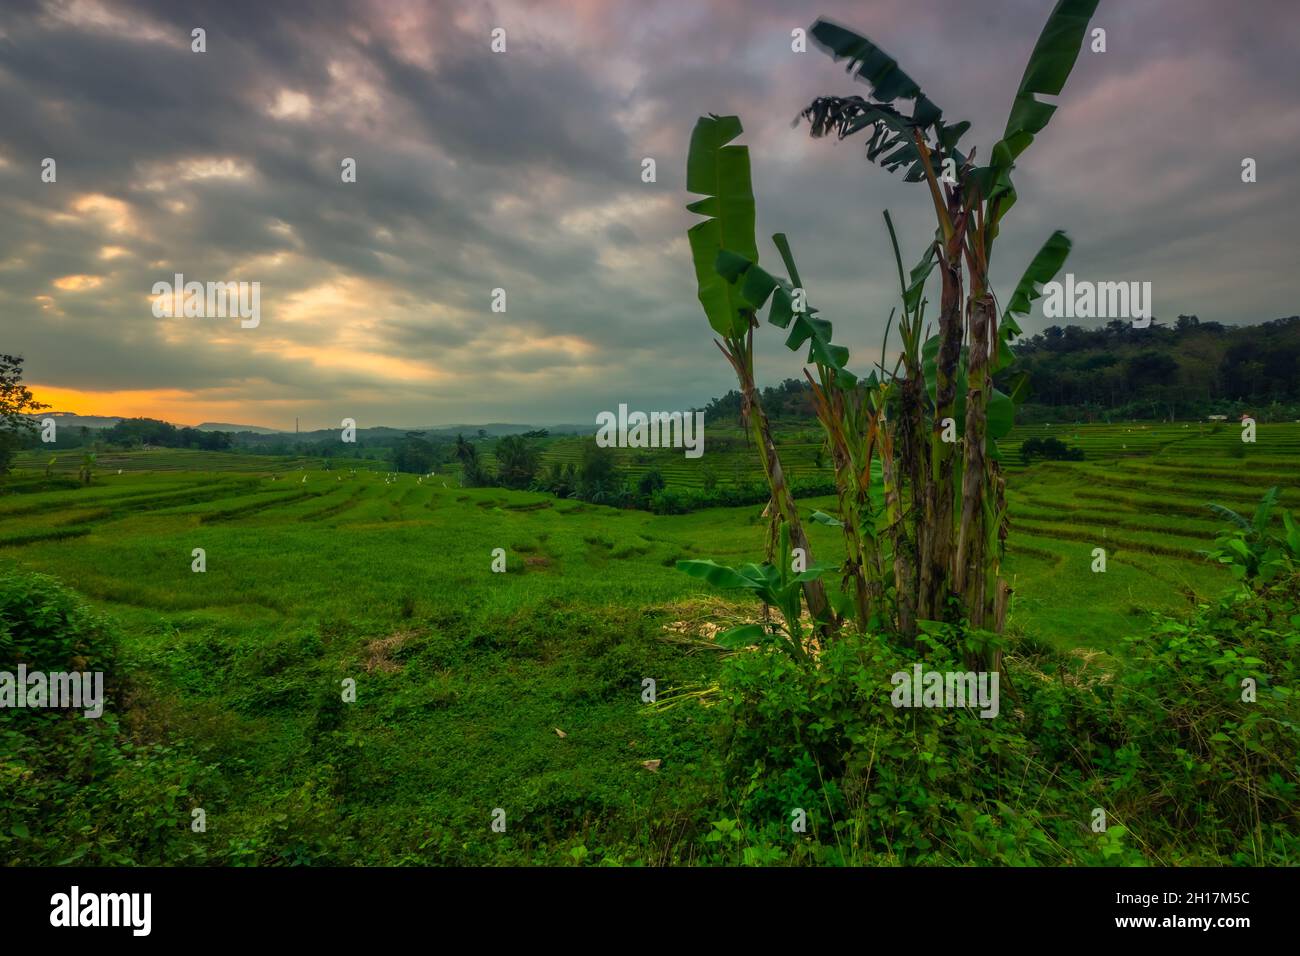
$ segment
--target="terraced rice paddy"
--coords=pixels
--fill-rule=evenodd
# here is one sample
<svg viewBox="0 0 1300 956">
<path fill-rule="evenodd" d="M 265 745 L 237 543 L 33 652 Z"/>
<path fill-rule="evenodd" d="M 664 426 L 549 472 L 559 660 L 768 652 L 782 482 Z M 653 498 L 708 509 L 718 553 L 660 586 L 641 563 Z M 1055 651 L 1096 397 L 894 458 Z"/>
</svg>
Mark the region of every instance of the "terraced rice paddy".
<svg viewBox="0 0 1300 956">
<path fill-rule="evenodd" d="M 537 553 L 537 532 L 563 514 L 588 554 L 586 539 L 607 541 L 614 585 L 653 580 L 659 600 L 694 594 L 698 588 L 668 567 L 676 556 L 751 558 L 761 553 L 761 528 L 751 507 L 741 523 L 722 510 L 669 518 L 564 502 L 543 494 L 461 489 L 449 475 L 422 482 L 408 475 L 389 483 L 380 472 L 321 469 L 319 459 L 282 459 L 208 452 L 142 451 L 100 456 L 93 485 L 81 488 L 63 474 L 75 456 L 61 456 L 54 480 L 20 471 L 0 500 L 0 556 L 61 574 L 69 565 L 86 569 L 73 582 L 104 598 L 138 593 L 168 553 L 170 585 L 158 593 L 160 606 L 171 606 L 187 580 L 189 549 L 228 534 L 261 547 L 282 541 L 264 560 L 308 555 L 361 533 L 370 549 L 398 555 L 411 548 L 432 556 L 446 547 L 447 533 L 486 542 L 480 527 L 492 515 L 507 523 L 500 546 L 529 545 L 511 558 Z M 1046 426 L 1018 430 L 1001 446 L 1008 473 L 1012 526 L 1006 565 L 1015 589 L 1010 618 L 1012 630 L 1064 645 L 1114 651 L 1148 609 L 1173 610 L 1222 591 L 1228 576 L 1197 554 L 1223 525 L 1205 506 L 1212 501 L 1249 513 L 1268 486 L 1280 485 L 1282 505 L 1300 510 L 1300 424 L 1259 425 L 1257 443 L 1243 444 L 1237 426 L 1170 425 Z M 752 455 L 738 434 L 695 461 L 674 450 L 616 450 L 623 467 L 634 476 L 655 467 L 672 487 L 698 487 L 709 470 L 723 481 L 760 479 Z M 1049 435 L 1084 449 L 1086 461 L 1020 463 L 1018 445 L 1029 437 Z M 816 446 L 804 431 L 784 433 L 787 470 L 801 477 L 831 478 L 830 468 L 815 466 Z M 579 461 L 580 440 L 556 439 L 546 445 L 544 461 Z M 833 530 L 815 526 L 812 535 L 819 554 L 836 556 L 839 542 Z M 1105 549 L 1107 572 L 1093 573 L 1094 548 Z M 806 501 L 809 508 L 834 509 L 833 498 Z M 555 574 L 562 563 L 552 554 L 546 566 Z M 260 602 L 272 606 L 280 599 L 268 592 Z"/>
<path fill-rule="evenodd" d="M 621 471 L 635 479 L 654 469 L 663 475 L 669 488 L 696 489 L 703 487 L 708 474 L 723 484 L 741 481 L 762 482 L 756 453 L 744 432 L 734 428 L 708 426 L 703 455 L 697 459 L 687 459 L 682 449 L 611 449 Z M 821 440 L 805 429 L 784 431 L 781 442 L 783 468 L 791 480 L 833 480 L 827 454 L 821 468 L 816 465 L 817 450 L 821 447 Z M 585 438 L 560 438 L 549 442 L 543 451 L 542 466 L 548 470 L 554 463 L 580 465 Z M 489 455 L 487 460 L 494 465 L 494 459 Z"/>
<path fill-rule="evenodd" d="M 1283 506 L 1300 510 L 1300 423 L 1259 424 L 1255 444 L 1243 443 L 1238 423 L 1106 424 L 1102 425 L 1042 425 L 1018 428 L 999 446 L 1008 478 L 1013 528 L 1007 565 L 1016 583 L 1010 621 L 1015 628 L 1067 645 L 1111 650 L 1149 608 L 1176 611 L 1227 586 L 1228 577 L 1196 552 L 1207 547 L 1222 524 L 1205 506 L 1210 501 L 1249 513 L 1269 486 L 1280 486 Z M 635 476 L 654 468 L 664 475 L 670 487 L 697 488 L 710 471 L 722 482 L 761 479 L 741 432 L 718 429 L 725 447 L 694 461 L 667 450 L 616 449 L 621 468 Z M 830 465 L 816 466 L 817 445 L 806 430 L 783 432 L 781 446 L 786 471 L 797 479 L 831 479 Z M 1022 462 L 1019 451 L 1024 440 L 1053 437 L 1085 452 L 1083 462 Z M 579 462 L 581 442 L 570 439 L 550 443 L 543 461 Z M 1106 550 L 1106 573 L 1092 572 L 1094 547 Z"/>
<path fill-rule="evenodd" d="M 1242 443 L 1240 426 L 1160 425 L 1041 427 L 1016 430 L 1005 445 L 1012 523 L 1008 566 L 1016 579 L 1012 623 L 1068 644 L 1112 650 L 1143 608 L 1175 610 L 1180 600 L 1188 602 L 1213 596 L 1230 583 L 1226 575 L 1198 554 L 1224 525 L 1206 506 L 1211 501 L 1249 515 L 1269 486 L 1280 486 L 1282 506 L 1300 509 L 1300 424 L 1259 425 L 1256 444 Z M 1086 461 L 1019 464 L 1019 443 L 1029 438 L 1050 436 L 1085 449 Z M 1093 548 L 1106 550 L 1107 573 L 1092 573 Z"/>
<path fill-rule="evenodd" d="M 53 574 L 111 616 L 131 672 L 143 734 L 173 740 L 224 771 L 222 790 L 211 803 L 230 832 L 252 832 L 272 814 L 338 831 L 377 854 L 371 862 L 496 861 L 503 844 L 467 841 L 493 805 L 518 808 L 521 838 L 510 859 L 561 860 L 568 849 L 545 836 L 556 826 L 581 832 L 585 819 L 635 821 L 678 798 L 689 764 L 708 744 L 685 708 L 648 719 L 639 699 L 642 677 L 654 676 L 663 694 L 709 685 L 718 659 L 674 636 L 754 614 L 673 569 L 676 560 L 695 556 L 735 564 L 761 557 L 765 528 L 757 506 L 664 517 L 558 499 L 542 493 L 460 488 L 452 475 L 423 480 L 374 471 L 322 470 L 317 462 L 147 450 L 104 457 L 89 487 L 64 474 L 18 471 L 0 491 L 0 563 Z M 1211 499 L 1246 511 L 1270 484 L 1284 484 L 1283 503 L 1300 507 L 1300 427 L 1261 425 L 1258 443 L 1242 450 L 1233 429 L 1071 427 L 1066 440 L 1084 447 L 1088 460 L 1008 469 L 1013 526 L 1005 566 L 1014 588 L 1009 633 L 1080 650 L 1104 663 L 1153 609 L 1175 612 L 1229 587 L 1229 575 L 1197 556 L 1220 525 L 1203 505 Z M 742 442 L 695 461 L 665 451 L 632 466 L 659 466 L 674 485 L 691 486 L 707 468 L 758 478 Z M 357 676 L 366 704 L 350 712 L 345 753 L 319 750 L 341 677 Z M 808 523 L 815 559 L 835 560 L 842 542 L 837 529 Z M 788 459 L 814 471 L 815 446 L 786 434 Z M 630 828 L 592 838 L 625 844 L 646 838 Z M 648 774 L 641 763 L 669 753 L 675 770 Z M 331 797 L 312 796 L 316 785 L 349 795 L 344 816 Z M 557 459 L 581 451 L 573 440 L 558 440 L 547 451 Z M 509 574 L 491 573 L 492 548 L 505 549 Z M 1095 547 L 1107 550 L 1107 572 L 1091 571 Z M 834 498 L 803 499 L 803 508 L 834 510 Z M 195 548 L 205 550 L 206 571 L 191 570 Z"/>
<path fill-rule="evenodd" d="M 132 451 L 98 453 L 94 467 L 97 474 L 115 473 L 118 469 L 134 472 L 172 472 L 177 471 L 274 473 L 320 467 L 321 458 L 285 457 L 184 449 L 160 448 Z M 84 459 L 81 450 L 65 450 L 50 454 L 36 451 L 23 452 L 17 456 L 15 467 L 21 470 L 44 470 L 53 458 L 51 473 L 59 475 L 75 475 Z M 332 467 L 345 469 L 356 468 L 374 469 L 383 467 L 382 463 L 367 459 L 337 458 L 331 460 Z"/>
</svg>

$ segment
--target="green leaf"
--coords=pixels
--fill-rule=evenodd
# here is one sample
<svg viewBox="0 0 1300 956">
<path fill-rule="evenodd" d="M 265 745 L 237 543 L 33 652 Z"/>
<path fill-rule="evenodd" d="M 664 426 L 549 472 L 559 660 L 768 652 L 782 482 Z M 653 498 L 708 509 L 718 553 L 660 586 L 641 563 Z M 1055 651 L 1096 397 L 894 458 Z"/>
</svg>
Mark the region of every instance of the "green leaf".
<svg viewBox="0 0 1300 956">
<path fill-rule="evenodd" d="M 1243 530 L 1250 531 L 1252 526 L 1245 518 L 1230 508 L 1213 503 L 1207 503 L 1207 508 L 1220 517 L 1232 523 Z"/>
<path fill-rule="evenodd" d="M 792 351 L 799 351 L 805 344 L 809 347 L 806 361 L 822 366 L 832 373 L 836 383 L 842 387 L 852 387 L 858 379 L 845 367 L 850 354 L 847 348 L 833 344 L 831 340 L 833 329 L 831 322 L 816 317 L 817 310 L 808 306 L 803 312 L 793 312 L 791 296 L 795 287 L 788 280 L 773 276 L 756 263 L 731 250 L 724 250 L 717 257 L 715 269 L 721 278 L 741 290 L 741 296 L 753 310 L 760 310 L 771 298 L 772 304 L 768 318 L 769 322 L 782 328 L 790 328 L 785 345 Z M 789 265 L 794 265 L 788 242 L 783 234 L 777 234 L 773 240 Z"/>
<path fill-rule="evenodd" d="M 711 560 L 678 560 L 675 568 L 693 577 L 702 579 L 713 586 L 725 589 L 734 589 L 738 588 L 753 589 L 759 588 L 763 585 L 733 568 L 717 564 Z"/>
<path fill-rule="evenodd" d="M 1024 403 L 1030 393 L 1030 379 L 1027 372 L 1021 372 L 1014 381 L 1012 387 L 1011 398 L 1014 403 L 1018 405 Z"/>
<path fill-rule="evenodd" d="M 819 510 L 812 513 L 811 518 L 814 521 L 824 525 L 836 527 L 843 527 L 843 523 L 840 519 Z"/>
<path fill-rule="evenodd" d="M 1286 534 L 1286 545 L 1293 558 L 1300 559 L 1300 529 L 1289 511 L 1285 510 L 1281 512 Z"/>
<path fill-rule="evenodd" d="M 1254 531 L 1258 535 L 1263 535 L 1268 525 L 1269 519 L 1278 499 L 1279 486 L 1273 486 L 1266 491 L 1257 507 L 1254 517 L 1253 524 Z"/>
<path fill-rule="evenodd" d="M 1043 286 L 1054 279 L 1063 265 L 1071 250 L 1072 242 L 1062 230 L 1056 230 L 1047 240 L 1033 258 L 1018 283 L 1001 320 L 999 331 L 1001 340 L 1008 342 L 1022 331 L 1015 320 L 1015 316 L 1028 314 L 1033 301 L 1041 297 Z M 992 372 L 998 372 L 1004 365 L 996 362 Z"/>
<path fill-rule="evenodd" d="M 1060 94 L 1076 62 L 1088 25 L 1099 4 L 1099 0 L 1059 0 L 1040 34 L 1025 70 L 1003 139 L 1022 131 L 1038 132 L 1045 126 L 1050 113 L 1045 118 L 1041 109 L 1035 110 L 1026 99 L 1038 94 L 1056 96 Z"/>
<path fill-rule="evenodd" d="M 721 277 L 729 282 L 733 282 L 749 268 L 753 261 L 745 256 L 727 249 L 719 249 L 713 267 L 715 272 Z"/>
<path fill-rule="evenodd" d="M 994 387 L 990 393 L 988 398 L 986 425 L 988 438 L 994 440 L 1005 437 L 1013 428 L 1015 421 L 1015 404 L 1009 396 Z"/>
<path fill-rule="evenodd" d="M 937 261 L 935 254 L 937 247 L 932 243 L 918 264 L 910 271 L 908 285 L 903 291 L 902 296 L 905 311 L 910 315 L 915 314 L 918 309 L 925 284 Z"/>
<path fill-rule="evenodd" d="M 871 87 L 871 100 L 859 96 L 841 97 L 818 97 L 801 115 L 810 121 L 812 136 L 819 137 L 834 131 L 841 139 L 863 130 L 870 130 L 867 146 L 867 158 L 891 171 L 906 166 L 905 180 L 915 182 L 924 179 L 923 163 L 913 137 L 913 130 L 933 131 L 936 148 L 932 160 L 938 162 L 946 152 L 956 160 L 959 169 L 966 161 L 955 146 L 971 125 L 964 121 L 949 125 L 942 122 L 942 110 L 924 95 L 915 81 L 899 67 L 895 60 L 868 38 L 826 19 L 819 19 L 809 30 L 814 42 L 837 61 L 849 59 L 847 70 Z M 891 104 L 900 99 L 914 101 L 910 117 Z"/>
<path fill-rule="evenodd" d="M 838 570 L 835 566 L 821 563 L 817 563 L 796 575 L 792 580 L 792 584 L 801 584 L 805 582 L 819 580 L 826 572 Z M 798 589 L 794 588 L 791 593 L 798 593 Z"/>
<path fill-rule="evenodd" d="M 803 284 L 793 257 L 792 251 L 785 233 L 775 233 L 772 238 L 776 246 L 791 280 L 795 287 L 803 288 Z"/>
<path fill-rule="evenodd" d="M 770 564 L 757 565 L 749 562 L 736 570 L 756 588 L 773 588 L 779 585 L 781 577 L 779 570 Z"/>
<path fill-rule="evenodd" d="M 850 62 L 846 69 L 871 86 L 874 98 L 888 104 L 898 98 L 915 99 L 923 98 L 918 84 L 900 68 L 895 60 L 868 39 L 831 21 L 819 18 L 809 30 L 814 42 L 837 61 L 848 58 Z"/>
<path fill-rule="evenodd" d="M 762 642 L 768 637 L 766 628 L 758 624 L 747 624 L 718 633 L 715 638 L 715 643 L 728 648 L 735 648 L 754 645 Z"/>
<path fill-rule="evenodd" d="M 711 327 L 724 338 L 743 335 L 749 326 L 748 311 L 752 311 L 733 282 L 729 282 L 716 272 L 715 263 L 723 250 L 731 250 L 755 263 L 758 255 L 754 233 L 755 207 L 747 146 L 729 145 L 743 130 L 738 117 L 712 115 L 698 119 L 691 137 L 687 162 L 687 190 L 706 197 L 688 205 L 687 210 L 710 217 L 687 230 L 697 279 L 698 295 Z"/>
<path fill-rule="evenodd" d="M 999 221 L 1015 202 L 1016 194 L 1008 175 L 1017 158 L 1049 122 L 1056 109 L 1055 105 L 1037 100 L 1038 95 L 1059 96 L 1075 64 L 1090 21 L 1100 0 L 1059 0 L 1042 30 L 1031 54 L 1011 109 L 1002 139 L 993 147 L 990 166 L 980 170 L 975 178 L 983 197 L 990 201 L 1001 197 L 999 208 L 989 224 L 990 240 L 996 236 Z"/>
</svg>

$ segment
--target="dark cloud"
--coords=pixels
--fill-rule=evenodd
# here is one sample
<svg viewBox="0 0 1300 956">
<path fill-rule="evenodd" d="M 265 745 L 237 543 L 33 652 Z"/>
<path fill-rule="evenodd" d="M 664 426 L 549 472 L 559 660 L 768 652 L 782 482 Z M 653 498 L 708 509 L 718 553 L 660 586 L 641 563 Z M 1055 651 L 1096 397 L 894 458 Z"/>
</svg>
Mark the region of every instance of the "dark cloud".
<svg viewBox="0 0 1300 956">
<path fill-rule="evenodd" d="M 967 118 L 983 154 L 997 137 L 1050 0 L 884 0 L 808 5 L 777 0 L 546 3 L 264 2 L 141 0 L 10 0 L 0 15 L 0 311 L 5 350 L 25 352 L 32 382 L 66 390 L 191 392 L 196 415 L 280 425 L 296 413 L 322 424 L 348 413 L 402 425 L 454 420 L 582 421 L 621 402 L 652 409 L 699 403 L 733 384 L 702 320 L 685 242 L 684 148 L 697 115 L 737 112 L 752 148 L 762 257 L 776 260 L 770 233 L 788 232 L 812 297 L 863 366 L 874 359 L 897 289 L 881 211 L 890 208 L 912 261 L 933 229 L 923 191 L 866 163 L 861 142 L 812 141 L 789 121 L 817 94 L 854 92 L 855 82 L 819 52 L 792 53 L 789 32 L 825 14 L 873 35 L 953 118 Z M 1003 294 L 1052 228 L 1067 228 L 1077 244 L 1069 268 L 1082 277 L 1152 280 L 1160 316 L 1191 312 L 1222 321 L 1259 321 L 1296 312 L 1292 226 L 1298 207 L 1287 178 L 1300 153 L 1300 109 L 1296 105 L 1300 11 L 1284 0 L 1224 8 L 1213 0 L 1104 3 L 1094 23 L 1107 29 L 1108 52 L 1083 54 L 1051 124 L 1015 172 L 1021 200 L 1007 221 L 993 275 Z M 147 296 L 153 282 L 180 271 L 189 279 L 261 281 L 263 325 L 154 319 Z M 771 335 L 760 337 L 760 372 L 767 380 L 797 375 L 798 361 Z M 494 55 L 487 46 L 493 26 L 507 29 L 508 53 Z M 58 184 L 38 181 L 42 157 L 58 158 Z M 1240 183 L 1240 160 L 1258 159 L 1259 183 Z M 207 30 L 208 53 L 189 52 L 190 29 Z M 488 310 L 495 287 L 510 297 L 505 316 Z M 339 181 L 342 158 L 357 160 L 357 183 Z M 657 160 L 657 183 L 641 182 L 642 158 Z"/>
</svg>

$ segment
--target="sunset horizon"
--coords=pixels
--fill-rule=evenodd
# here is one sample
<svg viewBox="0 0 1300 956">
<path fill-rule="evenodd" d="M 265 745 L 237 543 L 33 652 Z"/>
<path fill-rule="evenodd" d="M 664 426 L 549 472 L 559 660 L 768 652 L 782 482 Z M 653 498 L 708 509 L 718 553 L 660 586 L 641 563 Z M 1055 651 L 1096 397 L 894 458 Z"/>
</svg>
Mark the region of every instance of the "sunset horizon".
<svg viewBox="0 0 1300 956">
<path fill-rule="evenodd" d="M 819 144 L 789 122 L 817 91 L 855 86 L 814 50 L 794 51 L 789 34 L 803 21 L 777 3 L 745 4 L 746 17 L 733 23 L 729 6 L 578 4 L 534 17 L 527 2 L 480 11 L 444 4 L 365 3 L 289 18 L 262 4 L 199 6 L 201 25 L 168 3 L 32 2 L 0 14 L 0 206 L 10 226 L 0 238 L 0 292 L 6 349 L 26 357 L 28 382 L 52 405 L 72 413 L 291 426 L 294 415 L 307 422 L 588 421 L 615 401 L 609 383 L 641 407 L 699 406 L 732 387 L 709 357 L 676 345 L 695 334 L 683 184 L 685 142 L 701 110 L 745 117 L 743 141 L 759 151 L 760 230 L 788 232 L 823 309 L 862 356 L 879 349 L 892 301 L 887 270 L 872 269 L 864 285 L 835 279 L 832 269 L 891 261 L 881 230 L 829 216 L 844 195 L 874 213 L 892 207 L 901 238 L 915 242 L 927 229 L 900 176 L 869 176 L 861 143 Z M 1294 57 L 1260 55 L 1300 40 L 1284 17 L 1219 17 L 1214 2 L 1196 0 L 1172 23 L 1155 7 L 1119 6 L 1108 15 L 1113 40 L 1105 53 L 1084 52 L 1045 144 L 1016 165 L 1021 184 L 1043 197 L 991 268 L 1001 298 L 1051 224 L 1077 239 L 1070 265 L 1081 278 L 1149 281 L 1156 318 L 1168 323 L 1183 312 L 1230 324 L 1261 322 L 1298 312 L 1284 266 L 1293 200 L 1284 171 L 1300 161 L 1300 109 L 1282 93 L 1296 80 Z M 977 155 L 987 155 L 1009 101 L 1017 66 L 1034 42 L 1036 3 L 1010 0 L 991 17 L 935 0 L 874 2 L 873 27 L 894 55 L 921 72 L 939 66 L 955 41 L 974 51 L 1006 43 L 1017 55 L 973 58 L 964 77 L 940 76 L 930 94 L 971 123 Z M 157 312 L 156 287 L 240 283 L 261 290 L 257 322 Z M 1224 87 L 1251 88 L 1252 97 L 1203 136 L 1194 106 Z M 779 369 L 782 349 L 759 343 L 759 370 Z M 833 1 L 818 13 L 851 23 L 856 4 Z M 1259 181 L 1240 187 L 1241 156 L 1259 163 Z M 1157 113 L 1132 108 L 1133 89 L 1166 107 Z M 1037 304 L 1023 324 L 1030 335 L 1050 324 Z M 608 36 L 627 29 L 616 59 L 604 55 Z M 193 28 L 204 27 L 206 53 L 191 50 Z M 510 46 L 494 53 L 490 31 L 501 28 Z M 1197 264 L 1214 255 L 1213 277 Z M 1193 193 L 1207 202 L 1170 202 Z"/>
</svg>

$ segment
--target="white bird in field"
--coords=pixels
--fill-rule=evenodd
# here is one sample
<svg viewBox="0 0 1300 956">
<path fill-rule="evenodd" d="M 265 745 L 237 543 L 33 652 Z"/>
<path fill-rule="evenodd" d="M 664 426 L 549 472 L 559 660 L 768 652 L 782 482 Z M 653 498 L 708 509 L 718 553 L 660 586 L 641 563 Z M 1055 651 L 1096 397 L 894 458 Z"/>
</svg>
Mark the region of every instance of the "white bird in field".
<svg viewBox="0 0 1300 956">
<path fill-rule="evenodd" d="M 305 483 L 306 479 L 306 475 L 304 474 L 302 478 L 302 479 L 301 483 Z"/>
</svg>

